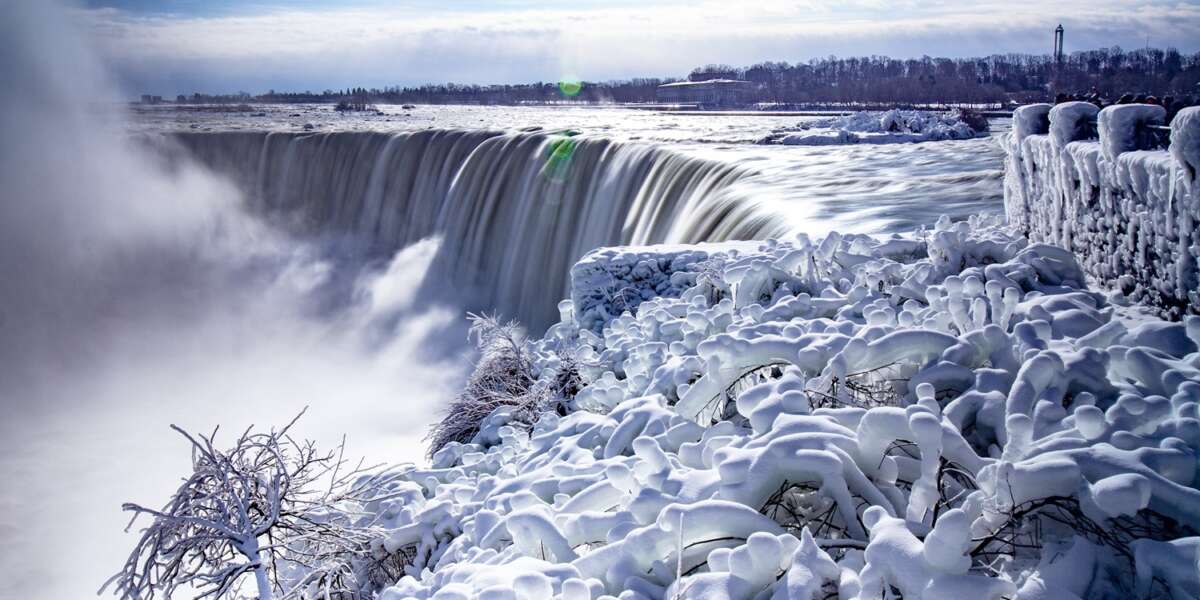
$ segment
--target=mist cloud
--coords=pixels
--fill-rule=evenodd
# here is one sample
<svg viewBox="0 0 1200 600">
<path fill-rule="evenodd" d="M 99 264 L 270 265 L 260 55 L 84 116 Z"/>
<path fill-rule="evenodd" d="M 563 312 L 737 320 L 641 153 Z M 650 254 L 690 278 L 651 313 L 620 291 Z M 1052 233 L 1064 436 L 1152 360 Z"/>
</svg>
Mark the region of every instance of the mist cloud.
<svg viewBox="0 0 1200 600">
<path fill-rule="evenodd" d="M 119 506 L 126 499 L 156 506 L 187 467 L 187 446 L 166 428 L 170 423 L 201 430 L 278 424 L 310 405 L 301 432 L 330 446 L 349 433 L 349 451 L 390 462 L 421 459 L 423 427 L 436 417 L 440 401 L 453 394 L 463 370 L 461 313 L 452 307 L 432 306 L 407 291 L 419 281 L 438 242 L 431 240 L 398 255 L 385 270 L 327 254 L 321 246 L 287 237 L 244 213 L 234 185 L 188 162 L 171 162 L 125 134 L 118 90 L 98 56 L 59 8 L 39 0 L 17 0 L 0 8 L 0 75 L 11 84 L 0 89 L 0 182 L 0 411 L 0 548 L 2 598 L 88 598 L 120 565 L 131 544 Z"/>
</svg>

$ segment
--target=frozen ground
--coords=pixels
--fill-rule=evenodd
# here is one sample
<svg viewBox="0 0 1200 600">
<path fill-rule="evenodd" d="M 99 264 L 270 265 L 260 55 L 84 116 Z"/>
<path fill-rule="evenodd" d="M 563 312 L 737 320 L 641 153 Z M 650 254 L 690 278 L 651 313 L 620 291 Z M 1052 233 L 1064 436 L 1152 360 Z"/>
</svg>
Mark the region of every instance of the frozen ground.
<svg viewBox="0 0 1200 600">
<path fill-rule="evenodd" d="M 1069 252 L 1015 237 L 995 221 L 975 218 L 954 224 L 946 218 L 916 237 L 807 236 L 730 249 L 695 247 L 609 249 L 593 254 L 575 268 L 575 288 L 560 323 L 530 345 L 535 370 L 546 385 L 581 379 L 532 421 L 507 408 L 497 409 L 470 443 L 450 443 L 436 454 L 430 467 L 402 467 L 376 479 L 382 499 L 362 506 L 384 537 L 383 548 L 404 557 L 406 575 L 380 598 L 593 599 L 962 599 L 1192 598 L 1200 594 L 1200 492 L 1196 488 L 1200 425 L 1200 317 L 1172 324 L 1116 308 L 1084 282 L 1084 273 Z"/>
</svg>

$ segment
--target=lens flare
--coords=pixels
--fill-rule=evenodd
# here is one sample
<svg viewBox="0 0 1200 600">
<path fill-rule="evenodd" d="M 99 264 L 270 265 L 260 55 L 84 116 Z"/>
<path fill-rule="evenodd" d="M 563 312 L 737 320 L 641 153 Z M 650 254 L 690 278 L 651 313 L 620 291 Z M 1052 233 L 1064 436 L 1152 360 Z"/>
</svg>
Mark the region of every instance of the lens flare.
<svg viewBox="0 0 1200 600">
<path fill-rule="evenodd" d="M 583 86 L 583 82 L 575 78 L 567 77 L 559 81 L 558 86 L 560 93 L 569 98 L 577 96 L 582 90 Z"/>
<path fill-rule="evenodd" d="M 557 137 L 548 143 L 546 162 L 542 174 L 553 181 L 561 181 L 565 179 L 578 143 L 572 136 L 576 133 L 568 131 L 564 133 L 564 137 Z"/>
</svg>

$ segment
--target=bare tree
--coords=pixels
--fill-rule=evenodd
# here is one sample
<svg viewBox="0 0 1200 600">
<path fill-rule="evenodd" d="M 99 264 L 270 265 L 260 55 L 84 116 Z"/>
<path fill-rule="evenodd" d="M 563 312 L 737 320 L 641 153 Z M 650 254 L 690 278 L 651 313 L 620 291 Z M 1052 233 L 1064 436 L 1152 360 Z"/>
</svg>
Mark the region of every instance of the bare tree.
<svg viewBox="0 0 1200 600">
<path fill-rule="evenodd" d="M 172 425 L 192 446 L 192 471 L 160 511 L 128 502 L 122 508 L 133 513 L 130 526 L 142 515 L 151 518 L 122 570 L 105 583 L 100 593 L 111 585 L 122 600 L 172 596 L 177 589 L 193 589 L 201 599 L 237 594 L 246 576 L 253 576 L 259 600 L 270 600 L 278 589 L 282 598 L 294 596 L 301 585 L 316 583 L 325 591 L 317 597 L 345 597 L 355 586 L 351 555 L 369 550 L 373 530 L 355 526 L 349 517 L 334 506 L 351 498 L 360 488 L 346 485 L 364 473 L 361 463 L 355 469 L 343 470 L 342 445 L 337 452 L 320 453 L 312 441 L 297 441 L 288 434 L 304 411 L 280 430 L 256 433 L 250 427 L 237 438 L 230 449 L 222 451 L 215 446 L 216 429 L 209 435 L 194 435 Z M 275 566 L 279 560 L 300 568 L 297 585 L 285 591 L 279 583 Z"/>
</svg>

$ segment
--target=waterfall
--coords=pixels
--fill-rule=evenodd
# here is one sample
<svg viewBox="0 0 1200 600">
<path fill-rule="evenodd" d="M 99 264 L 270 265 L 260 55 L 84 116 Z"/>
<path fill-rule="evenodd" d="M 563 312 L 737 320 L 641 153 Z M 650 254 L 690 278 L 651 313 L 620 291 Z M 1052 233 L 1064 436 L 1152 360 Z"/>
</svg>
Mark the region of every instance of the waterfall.
<svg viewBox="0 0 1200 600">
<path fill-rule="evenodd" d="M 738 185 L 753 177 L 752 170 L 732 164 L 695 157 L 660 146 L 546 132 L 507 133 L 496 130 L 428 130 L 395 133 L 361 132 L 307 133 L 257 132 L 182 133 L 173 135 L 197 160 L 230 177 L 247 192 L 252 210 L 295 230 L 311 234 L 339 236 L 368 251 L 388 254 L 426 237 L 439 236 L 443 240 L 433 276 L 471 292 L 473 309 L 495 309 L 538 330 L 556 318 L 556 302 L 567 295 L 569 267 L 586 252 L 600 246 L 757 239 L 789 232 L 785 215 Z"/>
</svg>

